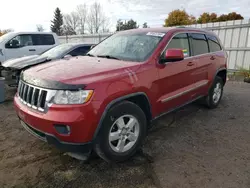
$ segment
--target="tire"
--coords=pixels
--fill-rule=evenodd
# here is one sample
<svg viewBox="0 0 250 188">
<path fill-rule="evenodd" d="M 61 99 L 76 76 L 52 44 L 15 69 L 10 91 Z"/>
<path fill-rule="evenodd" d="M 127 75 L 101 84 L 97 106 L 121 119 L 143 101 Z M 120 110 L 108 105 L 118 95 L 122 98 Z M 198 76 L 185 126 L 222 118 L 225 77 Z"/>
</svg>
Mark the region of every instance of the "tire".
<svg viewBox="0 0 250 188">
<path fill-rule="evenodd" d="M 119 103 L 111 108 L 107 113 L 102 123 L 101 128 L 97 136 L 96 143 L 95 141 L 94 148 L 95 152 L 102 158 L 108 162 L 121 162 L 127 160 L 135 154 L 137 150 L 141 147 L 143 141 L 146 135 L 146 127 L 147 123 L 145 115 L 141 108 L 135 104 L 131 102 L 127 101 L 122 101 L 124 102 Z M 132 129 L 130 131 L 127 125 L 131 125 Z"/>
<path fill-rule="evenodd" d="M 204 101 L 207 107 L 211 109 L 212 109 L 216 108 L 219 104 L 223 95 L 223 89 L 224 85 L 223 81 L 220 77 L 216 76 L 212 86 L 209 91 L 208 95 L 205 97 L 205 101 Z M 216 94 L 216 98 L 215 96 Z"/>
</svg>

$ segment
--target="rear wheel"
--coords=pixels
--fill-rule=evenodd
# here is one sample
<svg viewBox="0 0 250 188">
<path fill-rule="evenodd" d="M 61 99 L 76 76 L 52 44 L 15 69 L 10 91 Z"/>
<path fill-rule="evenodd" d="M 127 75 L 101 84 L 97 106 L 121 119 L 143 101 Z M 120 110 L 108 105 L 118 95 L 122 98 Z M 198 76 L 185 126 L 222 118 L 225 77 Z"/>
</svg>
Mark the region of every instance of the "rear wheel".
<svg viewBox="0 0 250 188">
<path fill-rule="evenodd" d="M 124 101 L 112 107 L 108 112 L 101 126 L 102 127 L 98 135 L 97 140 L 95 144 L 95 150 L 98 155 L 105 160 L 109 162 L 119 162 L 124 161 L 130 158 L 140 147 L 145 137 L 146 133 L 146 118 L 144 113 L 140 107 L 133 103 L 128 101 Z"/>
<path fill-rule="evenodd" d="M 224 87 L 223 81 L 220 77 L 216 76 L 213 84 L 209 91 L 209 94 L 206 96 L 205 101 L 207 107 L 213 109 L 211 108 L 216 108 L 220 102 L 223 94 L 223 85 Z"/>
</svg>

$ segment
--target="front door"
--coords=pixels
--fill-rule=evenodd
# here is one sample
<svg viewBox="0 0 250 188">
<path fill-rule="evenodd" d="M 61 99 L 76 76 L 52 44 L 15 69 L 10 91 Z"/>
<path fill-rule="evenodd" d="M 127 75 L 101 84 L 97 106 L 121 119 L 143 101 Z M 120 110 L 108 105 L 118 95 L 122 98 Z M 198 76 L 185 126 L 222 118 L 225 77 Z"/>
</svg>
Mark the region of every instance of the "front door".
<svg viewBox="0 0 250 188">
<path fill-rule="evenodd" d="M 179 33 L 174 36 L 169 43 L 166 48 L 164 55 L 167 49 L 174 48 L 182 49 L 184 54 L 184 60 L 175 62 L 167 62 L 163 67 L 158 69 L 159 71 L 159 97 L 157 102 L 159 108 L 157 113 L 162 113 L 168 111 L 181 105 L 189 101 L 191 97 L 194 85 L 194 81 L 192 76 L 194 71 L 196 67 L 196 61 L 191 57 L 190 46 L 188 36 L 186 33 Z"/>
<path fill-rule="evenodd" d="M 36 54 L 36 49 L 33 45 L 33 43 L 31 35 L 27 34 L 21 34 L 23 35 L 19 35 L 13 38 L 5 44 L 4 55 L 5 53 L 5 60 L 11 59 L 13 58 L 17 58 L 29 55 L 33 55 Z"/>
</svg>

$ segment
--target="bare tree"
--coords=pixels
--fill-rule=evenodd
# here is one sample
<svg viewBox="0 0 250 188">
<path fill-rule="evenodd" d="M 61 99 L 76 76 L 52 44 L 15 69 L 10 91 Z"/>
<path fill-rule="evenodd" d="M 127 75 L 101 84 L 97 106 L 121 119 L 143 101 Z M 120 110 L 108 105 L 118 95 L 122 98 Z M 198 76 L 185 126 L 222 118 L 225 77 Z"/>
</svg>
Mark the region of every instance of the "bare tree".
<svg viewBox="0 0 250 188">
<path fill-rule="evenodd" d="M 87 8 L 86 4 L 80 4 L 82 5 L 78 5 L 76 10 L 79 18 L 79 30 L 80 34 L 84 34 L 85 32 L 85 26 L 87 18 L 88 11 Z"/>
<path fill-rule="evenodd" d="M 96 3 L 92 4 L 87 18 L 87 23 L 88 29 L 90 33 L 99 33 L 101 30 L 103 26 L 108 19 L 104 13 L 102 8 L 100 4 L 101 3 L 94 2 Z"/>
<path fill-rule="evenodd" d="M 0 36 L 1 36 L 7 33 L 15 31 L 12 29 L 7 29 L 1 30 L 0 28 Z"/>
<path fill-rule="evenodd" d="M 103 23 L 101 27 L 102 32 L 105 33 L 109 32 L 110 23 L 110 19 L 108 18 L 107 18 L 103 20 Z"/>
<path fill-rule="evenodd" d="M 79 24 L 79 17 L 77 12 L 72 12 L 69 14 L 65 14 L 64 17 L 64 24 L 63 29 L 64 27 L 64 32 L 72 34 L 76 34 L 77 32 L 77 31 Z"/>
<path fill-rule="evenodd" d="M 44 28 L 42 25 L 39 24 L 37 25 L 36 26 L 38 32 L 44 32 L 45 29 Z"/>
<path fill-rule="evenodd" d="M 64 25 L 62 27 L 62 31 L 63 35 L 76 35 L 76 33 L 70 26 Z"/>
</svg>

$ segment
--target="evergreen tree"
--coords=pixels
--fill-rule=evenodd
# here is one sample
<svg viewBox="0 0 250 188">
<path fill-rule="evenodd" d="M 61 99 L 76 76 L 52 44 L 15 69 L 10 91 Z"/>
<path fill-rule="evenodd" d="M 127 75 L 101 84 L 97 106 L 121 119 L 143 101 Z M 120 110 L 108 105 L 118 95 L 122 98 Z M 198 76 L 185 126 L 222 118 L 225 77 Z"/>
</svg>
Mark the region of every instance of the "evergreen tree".
<svg viewBox="0 0 250 188">
<path fill-rule="evenodd" d="M 143 28 L 149 28 L 147 24 L 147 22 L 143 23 Z"/>
<path fill-rule="evenodd" d="M 116 31 L 117 29 L 117 31 L 126 30 L 132 29 L 139 28 L 139 25 L 137 25 L 137 22 L 132 19 L 130 19 L 127 23 L 125 20 L 125 23 L 120 20 L 117 21 Z"/>
<path fill-rule="evenodd" d="M 55 10 L 54 15 L 54 19 L 50 22 L 52 22 L 51 27 L 51 31 L 56 33 L 56 34 L 60 36 L 61 35 L 63 34 L 62 30 L 63 20 L 63 16 L 60 9 L 57 7 Z"/>
</svg>

